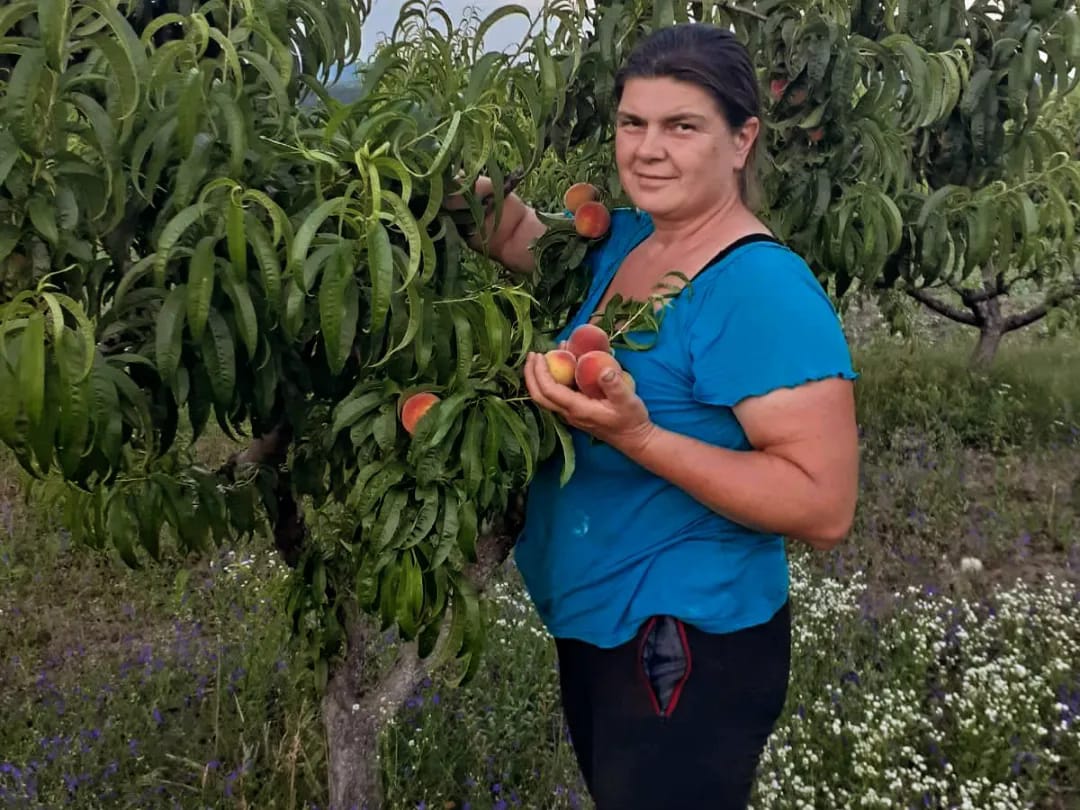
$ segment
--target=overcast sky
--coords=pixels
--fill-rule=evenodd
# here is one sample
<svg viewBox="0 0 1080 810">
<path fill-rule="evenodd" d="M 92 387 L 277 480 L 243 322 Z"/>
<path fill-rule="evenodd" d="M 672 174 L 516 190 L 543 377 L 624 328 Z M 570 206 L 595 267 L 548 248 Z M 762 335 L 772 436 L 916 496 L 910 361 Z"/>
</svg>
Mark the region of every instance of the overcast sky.
<svg viewBox="0 0 1080 810">
<path fill-rule="evenodd" d="M 380 32 L 389 33 L 397 19 L 403 4 L 398 0 L 373 0 L 372 13 L 363 26 L 365 37 L 362 46 L 364 56 L 369 55 Z M 514 15 L 496 23 L 485 38 L 487 47 L 500 50 L 518 42 L 527 29 L 525 18 L 519 15 Z M 476 8 L 483 17 L 506 3 L 495 0 L 441 0 L 442 8 L 456 18 L 468 7 Z M 523 6 L 534 12 L 543 7 L 543 0 L 514 0 L 514 4 Z"/>
</svg>

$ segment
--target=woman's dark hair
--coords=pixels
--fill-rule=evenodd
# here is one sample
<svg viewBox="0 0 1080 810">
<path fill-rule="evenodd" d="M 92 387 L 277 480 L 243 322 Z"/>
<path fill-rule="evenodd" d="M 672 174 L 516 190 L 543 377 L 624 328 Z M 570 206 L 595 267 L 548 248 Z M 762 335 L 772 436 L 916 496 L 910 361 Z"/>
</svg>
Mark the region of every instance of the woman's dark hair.
<svg viewBox="0 0 1080 810">
<path fill-rule="evenodd" d="M 761 119 L 761 96 L 756 74 L 748 51 L 729 30 L 707 23 L 684 23 L 657 29 L 637 44 L 616 74 L 614 92 L 616 103 L 620 102 L 626 82 L 633 78 L 670 78 L 690 83 L 702 88 L 712 96 L 729 126 L 734 130 L 741 128 L 751 116 Z M 756 139 L 739 178 L 741 197 L 748 204 L 755 204 L 758 192 L 755 166 L 759 144 Z"/>
</svg>

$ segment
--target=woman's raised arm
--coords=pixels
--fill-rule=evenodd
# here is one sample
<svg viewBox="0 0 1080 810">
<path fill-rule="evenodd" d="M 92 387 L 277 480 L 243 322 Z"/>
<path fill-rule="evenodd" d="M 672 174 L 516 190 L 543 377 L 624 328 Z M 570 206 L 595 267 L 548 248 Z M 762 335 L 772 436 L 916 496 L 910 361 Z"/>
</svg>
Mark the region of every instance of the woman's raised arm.
<svg viewBox="0 0 1080 810">
<path fill-rule="evenodd" d="M 498 262 L 514 272 L 529 273 L 534 271 L 536 266 L 534 257 L 530 249 L 533 242 L 545 233 L 547 227 L 539 219 L 534 209 L 527 204 L 515 193 L 510 193 L 504 199 L 501 217 L 496 228 L 494 211 L 488 213 L 480 230 L 468 238 L 467 242 L 472 249 Z M 483 200 L 491 194 L 492 184 L 489 178 L 482 176 L 476 181 L 475 192 Z M 446 208 L 452 209 L 465 207 L 464 199 L 458 194 L 447 200 Z"/>
</svg>

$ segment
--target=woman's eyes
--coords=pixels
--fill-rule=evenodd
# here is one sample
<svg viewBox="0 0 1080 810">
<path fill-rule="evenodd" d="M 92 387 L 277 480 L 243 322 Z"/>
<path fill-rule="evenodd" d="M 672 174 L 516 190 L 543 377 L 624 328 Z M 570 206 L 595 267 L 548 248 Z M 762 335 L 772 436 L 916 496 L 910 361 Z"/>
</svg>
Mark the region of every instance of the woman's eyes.
<svg viewBox="0 0 1080 810">
<path fill-rule="evenodd" d="M 673 129 L 680 132 L 688 132 L 696 130 L 696 126 L 686 122 L 677 122 L 672 125 Z M 641 129 L 645 125 L 641 122 L 628 120 L 623 120 L 619 122 L 619 126 L 624 129 Z"/>
</svg>

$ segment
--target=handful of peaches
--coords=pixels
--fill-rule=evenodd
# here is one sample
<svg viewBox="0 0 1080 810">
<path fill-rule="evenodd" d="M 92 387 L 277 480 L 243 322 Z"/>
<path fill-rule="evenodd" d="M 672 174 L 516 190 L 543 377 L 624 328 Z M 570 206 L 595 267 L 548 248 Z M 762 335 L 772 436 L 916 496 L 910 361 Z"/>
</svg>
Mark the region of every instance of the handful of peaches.
<svg viewBox="0 0 1080 810">
<path fill-rule="evenodd" d="M 594 324 L 584 324 L 574 329 L 564 347 L 545 352 L 546 364 L 556 382 L 578 390 L 591 398 L 598 399 L 605 398 L 599 379 L 607 369 L 612 368 L 620 372 L 628 385 L 634 391 L 635 384 L 631 375 L 621 367 L 612 352 L 609 338 L 604 330 Z"/>
</svg>

